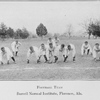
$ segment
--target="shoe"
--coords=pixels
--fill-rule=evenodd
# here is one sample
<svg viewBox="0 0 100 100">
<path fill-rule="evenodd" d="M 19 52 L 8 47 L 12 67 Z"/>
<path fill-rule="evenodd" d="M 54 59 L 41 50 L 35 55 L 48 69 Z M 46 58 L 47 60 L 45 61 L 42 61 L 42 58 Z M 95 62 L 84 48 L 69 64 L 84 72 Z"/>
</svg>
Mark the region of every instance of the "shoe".
<svg viewBox="0 0 100 100">
<path fill-rule="evenodd" d="M 3 62 L 1 62 L 1 65 L 3 65 Z"/>
<path fill-rule="evenodd" d="M 28 65 L 29 64 L 29 60 L 27 60 Z"/>
<path fill-rule="evenodd" d="M 41 61 L 37 60 L 37 64 L 38 63 Z"/>
</svg>

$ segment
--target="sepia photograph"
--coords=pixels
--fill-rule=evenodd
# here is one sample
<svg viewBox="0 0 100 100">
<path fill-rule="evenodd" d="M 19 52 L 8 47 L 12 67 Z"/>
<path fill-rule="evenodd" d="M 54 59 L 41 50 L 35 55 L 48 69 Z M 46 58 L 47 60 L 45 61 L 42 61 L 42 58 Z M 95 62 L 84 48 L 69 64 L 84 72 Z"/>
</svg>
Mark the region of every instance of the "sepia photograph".
<svg viewBox="0 0 100 100">
<path fill-rule="evenodd" d="M 78 81 L 76 80 L 83 81 L 100 81 L 100 10 L 99 12 L 100 6 L 100 1 L 77 1 L 71 2 L 73 1 L 59 2 L 40 2 L 42 1 L 36 2 L 0 2 L 0 80 L 3 81 Z"/>
</svg>

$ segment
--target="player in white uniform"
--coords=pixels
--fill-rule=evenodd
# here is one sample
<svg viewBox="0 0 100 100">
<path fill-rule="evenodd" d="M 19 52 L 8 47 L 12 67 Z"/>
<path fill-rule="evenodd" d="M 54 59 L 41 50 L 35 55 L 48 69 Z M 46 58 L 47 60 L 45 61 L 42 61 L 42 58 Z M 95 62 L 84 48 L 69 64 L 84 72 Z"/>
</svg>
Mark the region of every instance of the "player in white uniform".
<svg viewBox="0 0 100 100">
<path fill-rule="evenodd" d="M 93 57 L 95 61 L 99 59 L 98 58 L 100 59 L 100 57 L 97 56 L 100 56 L 100 55 L 97 54 L 100 54 L 100 47 L 99 43 L 96 43 L 94 47 L 93 48 Z"/>
<path fill-rule="evenodd" d="M 75 62 L 76 54 L 76 50 L 74 45 L 73 44 L 69 44 L 67 47 L 67 53 L 64 63 L 66 61 L 70 53 L 72 53 L 73 62 L 74 60 Z"/>
<path fill-rule="evenodd" d="M 64 63 L 66 58 L 67 53 L 66 46 L 64 44 L 60 44 L 62 45 L 58 45 L 55 49 L 54 52 L 54 56 L 55 60 L 54 63 L 56 63 L 58 59 L 59 53 L 61 52 L 64 58 Z"/>
<path fill-rule="evenodd" d="M 45 60 L 46 63 L 49 59 L 48 60 L 47 48 L 48 50 L 47 45 L 45 45 L 42 43 L 39 49 L 39 61 L 40 63 L 40 58 L 43 56 Z"/>
<path fill-rule="evenodd" d="M 49 56 L 48 55 L 49 59 L 48 63 L 52 63 L 53 62 L 54 54 L 54 49 L 56 48 L 53 47 L 53 43 L 49 43 L 49 46 L 47 50 L 47 53 Z"/>
<path fill-rule="evenodd" d="M 59 40 L 56 36 L 52 41 L 53 41 L 54 54 L 55 61 L 53 62 L 56 63 L 57 59 L 58 61 L 59 49 L 60 49 Z"/>
<path fill-rule="evenodd" d="M 89 43 L 87 42 L 89 41 L 85 41 L 82 45 L 81 50 L 81 55 L 83 56 L 85 53 L 86 55 L 91 54 L 92 56 L 92 49 Z"/>
<path fill-rule="evenodd" d="M 12 51 L 14 56 L 17 56 L 19 49 L 20 45 L 22 44 L 17 40 L 18 41 L 14 41 L 11 45 Z"/>
<path fill-rule="evenodd" d="M 3 63 L 3 57 L 6 56 L 7 58 L 7 64 L 9 64 L 9 60 L 12 59 L 15 63 L 15 60 L 11 51 L 8 47 L 1 47 L 0 50 L 0 61 L 2 65 Z"/>
<path fill-rule="evenodd" d="M 55 37 L 53 40 L 53 45 L 54 47 L 58 46 L 60 41 L 58 37 Z"/>
<path fill-rule="evenodd" d="M 27 63 L 29 63 L 29 57 L 33 54 L 35 54 L 37 61 L 38 64 L 39 62 L 39 51 L 38 47 L 32 46 L 30 46 L 27 53 Z"/>
<path fill-rule="evenodd" d="M 53 43 L 53 42 L 52 38 L 49 38 L 47 42 L 48 47 L 49 45 L 49 43 Z"/>
</svg>

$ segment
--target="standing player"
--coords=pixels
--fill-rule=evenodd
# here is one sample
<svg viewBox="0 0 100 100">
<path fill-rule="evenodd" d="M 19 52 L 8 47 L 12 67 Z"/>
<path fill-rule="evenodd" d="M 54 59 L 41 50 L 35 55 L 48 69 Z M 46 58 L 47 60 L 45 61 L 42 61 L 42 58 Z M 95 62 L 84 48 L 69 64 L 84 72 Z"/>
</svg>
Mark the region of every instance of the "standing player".
<svg viewBox="0 0 100 100">
<path fill-rule="evenodd" d="M 58 46 L 60 41 L 58 37 L 55 37 L 53 40 L 53 45 L 54 47 Z"/>
<path fill-rule="evenodd" d="M 47 42 L 48 47 L 50 43 L 54 43 L 53 42 L 52 38 L 49 38 Z"/>
<path fill-rule="evenodd" d="M 91 54 L 92 56 L 92 49 L 89 43 L 87 42 L 89 41 L 85 41 L 82 45 L 81 50 L 81 55 L 83 56 L 85 53 L 86 55 Z"/>
<path fill-rule="evenodd" d="M 9 64 L 10 57 L 15 63 L 15 60 L 12 53 L 8 47 L 1 47 L 0 50 L 0 61 L 3 66 L 3 57 L 6 56 L 7 58 L 7 64 Z"/>
<path fill-rule="evenodd" d="M 93 48 L 93 57 L 95 61 L 99 59 L 98 58 L 100 59 L 100 57 L 98 57 L 98 54 L 100 54 L 100 47 L 99 43 L 96 43 L 94 47 Z"/>
<path fill-rule="evenodd" d="M 11 45 L 12 51 L 14 56 L 17 56 L 19 48 L 21 44 L 18 40 L 16 41 L 14 41 Z"/>
<path fill-rule="evenodd" d="M 54 49 L 56 48 L 53 47 L 53 43 L 49 43 L 49 46 L 47 50 L 47 53 L 49 56 L 48 55 L 49 59 L 49 63 L 52 63 L 53 62 L 54 54 Z"/>
<path fill-rule="evenodd" d="M 29 63 L 29 57 L 33 54 L 35 54 L 37 61 L 38 64 L 39 62 L 39 51 L 38 47 L 32 46 L 30 46 L 27 53 L 27 63 Z"/>
<path fill-rule="evenodd" d="M 72 53 L 73 62 L 74 60 L 75 62 L 76 54 L 76 50 L 74 45 L 73 44 L 69 44 L 67 47 L 67 54 L 65 58 L 64 63 L 66 61 L 70 53 Z"/>
<path fill-rule="evenodd" d="M 54 53 L 54 56 L 55 60 L 54 62 L 55 64 L 58 59 L 59 51 L 60 48 L 59 41 L 58 37 L 55 37 L 53 40 Z"/>
</svg>

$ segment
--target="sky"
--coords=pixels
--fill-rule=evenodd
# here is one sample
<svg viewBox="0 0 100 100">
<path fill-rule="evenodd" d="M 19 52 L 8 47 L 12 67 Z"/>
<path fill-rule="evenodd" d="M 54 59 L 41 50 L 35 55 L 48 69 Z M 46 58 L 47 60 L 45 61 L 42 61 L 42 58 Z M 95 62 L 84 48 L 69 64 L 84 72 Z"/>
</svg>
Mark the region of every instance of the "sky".
<svg viewBox="0 0 100 100">
<path fill-rule="evenodd" d="M 90 1 L 84 2 L 86 1 L 81 2 L 77 1 L 73 2 L 68 1 L 66 2 L 0 2 L 0 23 L 3 22 L 9 27 L 15 28 L 13 29 L 16 30 L 17 28 L 21 28 L 25 27 L 26 28 L 34 34 L 36 33 L 36 29 L 39 24 L 42 23 L 45 25 L 49 33 L 53 33 L 51 34 L 57 33 L 62 34 L 67 31 L 68 25 L 72 24 L 72 27 L 74 34 L 78 35 L 82 33 L 83 27 L 82 29 L 81 23 L 83 23 L 91 18 L 94 19 L 99 19 L 100 21 L 100 1 Z"/>
</svg>

